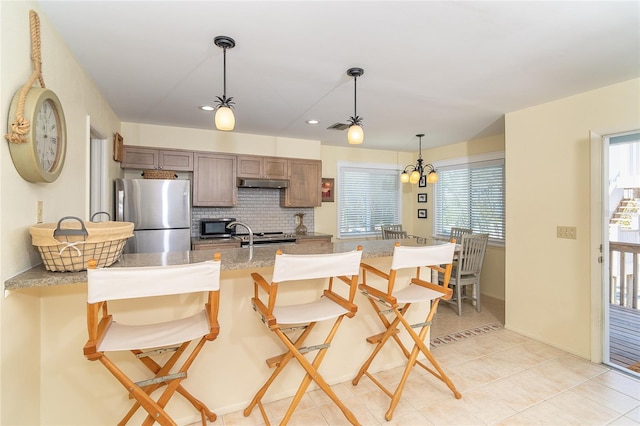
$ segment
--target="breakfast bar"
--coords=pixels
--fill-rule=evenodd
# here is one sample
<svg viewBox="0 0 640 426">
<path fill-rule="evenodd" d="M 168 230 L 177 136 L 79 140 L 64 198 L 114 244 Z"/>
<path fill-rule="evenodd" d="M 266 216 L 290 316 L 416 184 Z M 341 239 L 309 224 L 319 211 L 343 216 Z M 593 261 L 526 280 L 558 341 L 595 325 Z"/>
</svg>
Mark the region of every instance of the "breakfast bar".
<svg viewBox="0 0 640 426">
<path fill-rule="evenodd" d="M 243 409 L 271 372 L 264 360 L 285 352 L 282 346 L 264 329 L 264 325 L 252 308 L 253 282 L 250 275 L 254 271 L 269 277 L 277 248 L 286 253 L 306 254 L 344 252 L 363 246 L 363 261 L 384 270 L 389 268 L 394 240 L 371 240 L 367 241 L 310 242 L 277 246 L 242 248 L 220 250 L 222 261 L 219 322 L 221 329 L 218 338 L 204 348 L 184 385 L 219 415 Z M 86 272 L 48 272 L 40 265 L 5 281 L 5 290 L 10 290 L 8 297 L 40 297 L 40 368 L 46 372 L 42 377 L 49 377 L 42 385 L 42 408 L 59 412 L 52 417 L 63 418 L 69 424 L 115 423 L 131 402 L 120 392 L 120 385 L 96 363 L 87 361 L 82 352 L 86 337 Z M 354 318 L 344 321 L 320 370 L 330 385 L 351 380 L 372 349 L 364 338 L 382 331 L 378 321 L 363 295 L 357 293 L 355 301 L 359 310 Z M 165 265 L 203 262 L 213 257 L 214 250 L 196 250 L 187 252 L 126 254 L 110 267 Z M 296 365 L 274 383 L 269 394 L 269 401 L 293 396 L 304 371 Z M 386 370 L 403 364 L 406 358 L 391 345 L 375 361 L 370 371 Z M 180 424 L 196 423 L 199 419 L 182 398 L 173 398 L 168 408 Z M 305 285 L 301 288 L 290 286 L 281 294 L 286 301 L 315 296 L 317 289 Z M 160 316 L 180 308 L 161 299 L 149 309 L 149 314 Z M 402 240 L 405 245 L 433 244 L 438 242 L 427 239 Z M 129 365 L 134 370 L 139 367 L 132 359 Z M 132 424 L 142 420 L 134 417 Z"/>
</svg>

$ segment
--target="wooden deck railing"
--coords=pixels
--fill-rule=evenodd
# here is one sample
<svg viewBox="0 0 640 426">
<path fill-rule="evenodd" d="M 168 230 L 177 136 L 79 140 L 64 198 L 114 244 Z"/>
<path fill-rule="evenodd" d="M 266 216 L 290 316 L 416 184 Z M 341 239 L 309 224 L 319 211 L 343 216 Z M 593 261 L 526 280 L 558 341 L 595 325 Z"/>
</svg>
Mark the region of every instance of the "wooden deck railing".
<svg viewBox="0 0 640 426">
<path fill-rule="evenodd" d="M 610 303 L 629 308 L 638 309 L 639 283 L 639 271 L 640 265 L 639 260 L 640 244 L 619 242 L 609 242 L 610 254 Z"/>
</svg>

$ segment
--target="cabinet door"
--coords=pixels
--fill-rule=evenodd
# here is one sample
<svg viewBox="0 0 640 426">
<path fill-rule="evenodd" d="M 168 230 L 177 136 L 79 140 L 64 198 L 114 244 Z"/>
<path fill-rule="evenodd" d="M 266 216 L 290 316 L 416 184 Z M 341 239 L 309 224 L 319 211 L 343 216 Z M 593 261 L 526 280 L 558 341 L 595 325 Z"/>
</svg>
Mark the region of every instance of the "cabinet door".
<svg viewBox="0 0 640 426">
<path fill-rule="evenodd" d="M 125 146 L 123 148 L 123 160 L 121 163 L 121 168 L 148 169 L 156 169 L 158 166 L 158 150 L 148 148 L 132 146 Z"/>
<path fill-rule="evenodd" d="M 263 157 L 264 167 L 264 177 L 272 179 L 288 179 L 288 161 L 286 158 L 270 157 Z"/>
<path fill-rule="evenodd" d="M 239 155 L 237 158 L 237 176 L 245 178 L 272 179 L 287 179 L 288 162 L 286 158 L 272 157 L 250 156 Z"/>
<path fill-rule="evenodd" d="M 242 156 L 238 155 L 237 158 L 237 177 L 252 178 L 261 178 L 263 174 L 263 158 L 258 156 Z"/>
<path fill-rule="evenodd" d="M 232 241 L 230 242 L 208 243 L 204 243 L 192 244 L 192 250 L 211 250 L 226 249 L 241 248 L 241 241 Z"/>
<path fill-rule="evenodd" d="M 236 171 L 236 157 L 232 155 L 198 153 L 194 153 L 194 160 L 193 201 L 193 206 L 207 206 L 230 207 L 235 206 L 237 202 Z"/>
<path fill-rule="evenodd" d="M 170 150 L 160 150 L 158 163 L 160 169 L 180 171 L 193 171 L 193 152 L 188 151 Z"/>
<path fill-rule="evenodd" d="M 284 190 L 281 200 L 282 207 L 315 207 L 321 205 L 321 184 L 322 162 L 317 160 L 288 159 L 288 169 L 289 187 Z"/>
</svg>

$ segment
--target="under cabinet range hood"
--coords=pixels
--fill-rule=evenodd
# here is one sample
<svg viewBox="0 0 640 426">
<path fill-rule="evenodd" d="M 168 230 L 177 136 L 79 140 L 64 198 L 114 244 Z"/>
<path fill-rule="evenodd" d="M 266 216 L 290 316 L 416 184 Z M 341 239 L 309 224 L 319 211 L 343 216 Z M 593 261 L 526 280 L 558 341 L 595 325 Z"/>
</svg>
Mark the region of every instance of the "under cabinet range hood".
<svg viewBox="0 0 640 426">
<path fill-rule="evenodd" d="M 269 179 L 247 178 L 237 178 L 237 188 L 271 188 L 275 189 L 286 188 L 289 186 L 289 181 L 285 179 Z"/>
</svg>

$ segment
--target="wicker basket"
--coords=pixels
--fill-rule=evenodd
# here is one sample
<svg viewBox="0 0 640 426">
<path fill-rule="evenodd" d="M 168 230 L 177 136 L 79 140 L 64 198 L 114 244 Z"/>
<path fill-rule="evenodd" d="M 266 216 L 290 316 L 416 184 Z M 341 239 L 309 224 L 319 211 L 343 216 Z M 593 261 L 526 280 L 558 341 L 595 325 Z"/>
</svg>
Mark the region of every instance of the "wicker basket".
<svg viewBox="0 0 640 426">
<path fill-rule="evenodd" d="M 166 179 L 173 180 L 177 178 L 177 175 L 175 171 L 163 170 L 149 169 L 142 172 L 142 177 L 145 179 Z"/>
<path fill-rule="evenodd" d="M 85 223 L 77 217 L 64 217 L 57 223 L 38 224 L 30 227 L 32 243 L 38 250 L 47 270 L 59 272 L 75 272 L 85 270 L 89 259 L 96 259 L 99 267 L 107 267 L 114 263 L 121 255 L 127 239 L 133 236 L 133 223 L 108 221 L 96 223 L 90 222 Z"/>
</svg>

